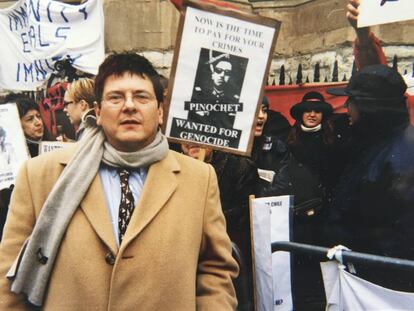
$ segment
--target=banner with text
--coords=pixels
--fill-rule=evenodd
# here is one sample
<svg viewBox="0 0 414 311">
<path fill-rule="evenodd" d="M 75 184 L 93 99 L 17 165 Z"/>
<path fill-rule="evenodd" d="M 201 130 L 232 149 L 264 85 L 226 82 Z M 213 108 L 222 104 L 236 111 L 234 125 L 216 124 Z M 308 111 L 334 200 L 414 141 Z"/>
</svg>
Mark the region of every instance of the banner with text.
<svg viewBox="0 0 414 311">
<path fill-rule="evenodd" d="M 361 0 L 359 8 L 358 27 L 363 27 L 394 22 L 407 20 L 414 19 L 414 9 L 413 0 Z"/>
<path fill-rule="evenodd" d="M 177 41 L 167 102 L 168 112 L 166 128 L 166 134 L 171 140 L 184 143 L 192 142 L 212 148 L 223 149 L 233 153 L 248 154 L 253 140 L 252 132 L 258 111 L 257 107 L 263 93 L 264 79 L 269 66 L 280 23 L 275 20 L 221 8 L 206 5 L 189 3 L 187 7 Z"/>
<path fill-rule="evenodd" d="M 97 73 L 98 67 L 104 58 L 104 20 L 102 0 L 90 0 L 82 4 L 76 5 L 68 4 L 52 0 L 20 0 L 8 8 L 0 9 L 0 40 L 1 44 L 0 55 L 0 89 L 21 90 L 34 90 L 46 80 L 54 70 L 54 64 L 60 60 L 68 59 L 74 68 L 93 74 Z"/>
<path fill-rule="evenodd" d="M 17 173 L 22 163 L 29 158 L 29 155 L 24 134 L 20 124 L 20 120 L 16 104 L 12 103 L 0 105 L 0 189 L 8 188 L 10 185 L 14 184 Z"/>
<path fill-rule="evenodd" d="M 290 253 L 279 251 L 272 254 L 271 247 L 271 243 L 278 241 L 290 241 L 291 233 L 291 214 L 292 196 L 279 196 L 277 197 L 268 197 L 253 199 L 250 206 L 253 259 L 254 267 L 253 266 L 255 294 L 255 300 L 256 310 L 261 311 L 289 311 L 293 310 L 293 304 L 291 290 L 291 264 Z"/>
</svg>

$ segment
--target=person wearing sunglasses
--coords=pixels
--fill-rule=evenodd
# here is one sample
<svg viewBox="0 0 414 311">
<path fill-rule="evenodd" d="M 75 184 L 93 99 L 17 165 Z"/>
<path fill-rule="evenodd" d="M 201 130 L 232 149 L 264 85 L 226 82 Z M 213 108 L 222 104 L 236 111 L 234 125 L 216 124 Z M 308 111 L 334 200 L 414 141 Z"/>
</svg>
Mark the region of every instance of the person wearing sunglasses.
<svg viewBox="0 0 414 311">
<path fill-rule="evenodd" d="M 189 112 L 188 117 L 188 121 L 204 124 L 208 124 L 214 127 L 213 131 L 222 138 L 224 137 L 229 140 L 229 147 L 237 147 L 241 132 L 233 128 L 237 112 L 243 111 L 243 104 L 239 102 L 240 98 L 236 91 L 237 88 L 235 75 L 239 69 L 234 68 L 240 63 L 234 62 L 228 54 L 220 54 L 208 61 L 201 70 L 205 76 L 197 81 L 192 94 L 191 101 L 186 102 L 186 108 Z M 226 131 L 232 135 L 223 136 L 223 131 Z"/>
</svg>

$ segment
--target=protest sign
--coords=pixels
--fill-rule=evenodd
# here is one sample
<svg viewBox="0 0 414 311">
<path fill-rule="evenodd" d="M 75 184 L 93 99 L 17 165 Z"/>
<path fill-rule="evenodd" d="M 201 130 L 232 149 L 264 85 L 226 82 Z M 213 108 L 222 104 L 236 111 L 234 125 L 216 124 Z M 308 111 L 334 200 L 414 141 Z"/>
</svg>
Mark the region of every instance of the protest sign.
<svg viewBox="0 0 414 311">
<path fill-rule="evenodd" d="M 64 148 L 73 143 L 69 142 L 51 141 L 42 141 L 39 146 L 39 154 L 45 153 L 58 149 Z"/>
<path fill-rule="evenodd" d="M 414 305 L 414 293 L 396 291 L 382 287 L 351 274 L 344 270 L 344 266 L 337 262 L 322 262 L 321 266 L 324 283 L 327 302 L 326 311 L 338 311 L 369 310 L 373 311 L 388 310 L 412 310 Z"/>
<path fill-rule="evenodd" d="M 98 67 L 104 58 L 104 21 L 102 0 L 91 0 L 79 5 L 68 4 L 52 0 L 20 0 L 8 8 L 0 9 L 0 40 L 1 44 L 0 55 L 0 89 L 27 90 L 34 90 L 46 80 L 54 70 L 54 64 L 60 60 L 68 59 L 74 68 L 93 74 L 97 73 Z"/>
<path fill-rule="evenodd" d="M 277 197 L 269 197 L 259 198 L 251 200 L 250 205 L 252 245 L 253 271 L 254 278 L 255 302 L 256 310 L 263 311 L 288 311 L 293 310 L 293 305 L 291 289 L 291 283 L 290 252 L 271 252 L 271 243 L 278 241 L 290 241 L 291 235 L 291 230 L 292 196 L 279 196 Z"/>
<path fill-rule="evenodd" d="M 407 20 L 414 19 L 414 11 L 413 0 L 361 0 L 360 2 L 358 20 L 358 27 L 363 27 L 394 22 Z"/>
<path fill-rule="evenodd" d="M 20 120 L 16 104 L 12 103 L 0 105 L 0 189 L 8 188 L 10 185 L 14 184 L 17 173 L 22 163 L 29 158 L 25 137 L 21 127 Z"/>
<path fill-rule="evenodd" d="M 167 118 L 165 132 L 171 141 L 182 143 L 190 142 L 212 148 L 239 154 L 249 154 L 251 150 L 255 123 L 261 98 L 280 24 L 279 22 L 265 17 L 240 12 L 207 4 L 188 1 L 185 11 L 185 15 L 181 17 L 166 105 Z"/>
</svg>

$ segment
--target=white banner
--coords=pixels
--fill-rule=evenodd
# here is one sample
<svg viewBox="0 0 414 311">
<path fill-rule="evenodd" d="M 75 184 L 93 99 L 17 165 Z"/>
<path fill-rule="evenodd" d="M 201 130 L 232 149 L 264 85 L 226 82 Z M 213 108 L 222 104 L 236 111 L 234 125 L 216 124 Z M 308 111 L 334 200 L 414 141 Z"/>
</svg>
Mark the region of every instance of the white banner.
<svg viewBox="0 0 414 311">
<path fill-rule="evenodd" d="M 29 158 L 26 142 L 22 128 L 16 104 L 11 103 L 9 104 L 4 104 L 0 105 L 0 189 L 7 188 L 12 184 L 14 184 L 17 173 L 22 163 Z"/>
<path fill-rule="evenodd" d="M 414 306 L 414 293 L 409 293 L 396 291 L 385 288 L 372 283 L 357 277 L 345 271 L 339 263 L 333 261 L 320 263 L 322 271 L 327 301 L 326 311 L 359 311 L 368 310 L 372 311 L 397 310 L 413 310 Z"/>
<path fill-rule="evenodd" d="M 104 58 L 104 20 L 102 0 L 89 0 L 83 4 L 73 5 L 51 0 L 20 0 L 7 9 L 0 9 L 0 89 L 21 90 L 34 90 L 48 78 L 53 70 L 56 61 L 64 59 L 70 59 L 72 66 L 87 73 L 96 74 L 98 67 Z"/>
<path fill-rule="evenodd" d="M 414 19 L 414 4 L 413 0 L 361 0 L 359 8 L 358 27 L 364 27 L 374 25 Z"/>
<path fill-rule="evenodd" d="M 252 235 L 254 258 L 255 289 L 257 298 L 256 305 L 258 311 L 288 311 L 293 310 L 293 305 L 291 291 L 291 270 L 290 265 L 291 261 L 289 252 L 279 252 L 271 253 L 271 243 L 278 241 L 290 241 L 291 207 L 291 196 L 280 196 L 278 197 L 269 197 L 254 199 L 251 203 Z"/>
</svg>

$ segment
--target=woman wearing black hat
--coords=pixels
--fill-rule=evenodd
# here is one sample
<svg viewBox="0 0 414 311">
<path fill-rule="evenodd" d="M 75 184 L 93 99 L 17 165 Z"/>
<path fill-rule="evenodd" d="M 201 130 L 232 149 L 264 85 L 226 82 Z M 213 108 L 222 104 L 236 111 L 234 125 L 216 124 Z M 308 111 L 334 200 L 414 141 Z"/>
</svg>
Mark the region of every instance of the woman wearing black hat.
<svg viewBox="0 0 414 311">
<path fill-rule="evenodd" d="M 325 101 L 324 97 L 319 92 L 308 92 L 303 97 L 300 103 L 295 104 L 290 110 L 290 114 L 296 121 L 289 134 L 287 142 L 292 155 L 288 168 L 291 184 L 290 194 L 294 194 L 293 241 L 314 245 L 326 245 L 323 236 L 323 228 L 325 224 L 327 208 L 330 201 L 332 189 L 339 175 L 338 164 L 335 160 L 336 156 L 336 137 L 333 125 L 330 119 L 333 113 L 331 105 Z M 295 309 L 302 310 L 322 310 L 324 306 L 324 298 L 323 285 L 320 273 L 319 262 L 305 256 L 295 255 L 294 259 L 293 277 Z"/>
<path fill-rule="evenodd" d="M 325 101 L 323 96 L 317 92 L 309 92 L 304 95 L 301 102 L 293 106 L 290 111 L 291 115 L 296 121 L 290 132 L 287 140 L 293 159 L 290 168 L 292 180 L 293 193 L 295 194 L 296 212 L 299 216 L 312 217 L 320 211 L 329 199 L 331 189 L 336 178 L 333 174 L 331 162 L 333 162 L 335 139 L 333 125 L 329 118 L 333 112 L 331 105 Z M 302 242 L 317 242 L 312 239 L 312 241 L 299 241 Z M 306 238 L 312 238 L 308 234 Z"/>
</svg>

